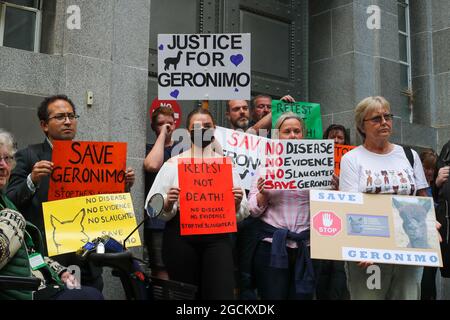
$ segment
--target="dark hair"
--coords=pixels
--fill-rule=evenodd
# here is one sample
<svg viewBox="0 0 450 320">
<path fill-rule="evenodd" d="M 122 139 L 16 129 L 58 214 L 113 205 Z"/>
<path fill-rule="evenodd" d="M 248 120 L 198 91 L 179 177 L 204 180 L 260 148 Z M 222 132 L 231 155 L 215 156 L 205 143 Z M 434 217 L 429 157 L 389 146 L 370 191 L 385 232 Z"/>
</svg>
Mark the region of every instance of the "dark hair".
<svg viewBox="0 0 450 320">
<path fill-rule="evenodd" d="M 156 121 L 157 123 L 157 117 L 160 115 L 170 116 L 174 119 L 175 119 L 174 112 L 172 108 L 167 106 L 163 106 L 156 108 L 153 112 L 151 116 L 151 127 L 155 132 Z"/>
<path fill-rule="evenodd" d="M 186 128 L 188 129 L 192 117 L 197 114 L 202 114 L 209 115 L 211 118 L 214 125 L 216 125 L 214 118 L 208 109 L 206 109 L 202 107 L 198 107 L 196 108 L 188 114 L 186 122 Z"/>
<path fill-rule="evenodd" d="M 424 149 L 420 154 L 419 156 L 422 163 L 423 167 L 428 169 L 435 168 L 437 159 L 438 157 L 436 153 L 433 149 Z"/>
<path fill-rule="evenodd" d="M 336 131 L 334 130 L 342 131 L 344 134 L 344 143 L 345 145 L 349 145 L 350 144 L 350 140 L 346 129 L 344 126 L 336 124 L 331 124 L 325 131 L 323 134 L 323 139 L 328 139 L 328 137 L 331 131 Z"/>
<path fill-rule="evenodd" d="M 76 113 L 75 106 L 73 102 L 65 95 L 61 94 L 57 95 L 55 95 L 47 97 L 43 100 L 38 108 L 38 112 L 37 113 L 39 120 L 43 121 L 47 121 L 49 116 L 48 109 L 49 105 L 57 100 L 63 100 L 69 103 L 72 107 L 74 113 Z"/>
</svg>

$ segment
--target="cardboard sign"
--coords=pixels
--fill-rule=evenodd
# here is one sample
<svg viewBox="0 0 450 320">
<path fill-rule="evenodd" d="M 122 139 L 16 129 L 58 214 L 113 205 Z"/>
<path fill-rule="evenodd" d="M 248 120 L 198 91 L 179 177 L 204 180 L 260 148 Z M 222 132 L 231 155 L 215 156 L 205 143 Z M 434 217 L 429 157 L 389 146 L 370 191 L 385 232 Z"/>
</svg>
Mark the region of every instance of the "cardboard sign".
<svg viewBox="0 0 450 320">
<path fill-rule="evenodd" d="M 118 241 L 123 243 L 123 241 L 137 225 L 130 194 L 128 193 L 120 194 L 107 194 L 73 198 L 43 203 L 43 213 L 47 246 L 49 256 L 57 255 L 76 251 L 89 241 L 104 235 L 109 235 Z M 140 246 L 141 242 L 138 232 L 135 232 L 126 242 L 127 247 Z"/>
<path fill-rule="evenodd" d="M 311 232 L 311 257 L 315 259 L 354 261 L 368 261 L 378 263 L 432 266 L 442 266 L 442 261 L 433 202 L 432 198 L 420 197 L 340 192 L 338 191 L 310 190 Z"/>
<path fill-rule="evenodd" d="M 178 175 L 180 190 L 179 202 L 180 204 L 180 223 L 181 235 L 189 235 L 210 234 L 234 232 L 237 231 L 234 195 L 232 191 L 233 186 L 232 167 L 231 161 L 227 158 L 198 159 L 194 158 L 180 158 L 178 165 Z"/>
<path fill-rule="evenodd" d="M 54 164 L 54 169 L 50 177 L 48 197 L 49 201 L 90 195 L 110 193 L 120 193 L 125 191 L 125 176 L 126 164 L 127 144 L 119 142 L 108 142 L 68 141 L 54 140 L 53 145 L 52 161 Z"/>
<path fill-rule="evenodd" d="M 158 99 L 174 100 L 211 100 L 250 99 L 251 77 L 250 67 L 251 49 L 251 38 L 250 33 L 244 34 L 158 34 Z"/>
<path fill-rule="evenodd" d="M 340 163 L 343 155 L 349 151 L 355 148 L 356 148 L 356 146 L 344 145 L 339 144 L 335 144 L 335 173 L 338 177 L 340 174 Z"/>
<path fill-rule="evenodd" d="M 149 111 L 150 121 L 154 110 L 160 107 L 167 107 L 171 108 L 174 112 L 174 120 L 175 128 L 179 128 L 181 124 L 182 118 L 182 114 L 181 109 L 179 105 L 176 101 L 172 100 L 162 100 L 154 99 L 150 107 Z"/>
<path fill-rule="evenodd" d="M 320 108 L 320 104 L 315 103 L 303 102 L 293 102 L 295 103 L 280 101 L 282 100 L 272 100 L 272 128 L 275 128 L 276 123 L 278 119 L 283 113 L 288 112 L 292 112 L 299 115 L 304 121 L 307 130 L 305 138 L 310 139 L 321 139 L 323 135 L 322 126 L 322 121 Z"/>
<path fill-rule="evenodd" d="M 266 179 L 265 188 L 269 190 L 294 190 L 318 188 L 323 189 L 329 189 L 331 185 L 332 177 L 334 169 L 334 140 L 271 140 L 263 146 L 264 150 L 263 154 L 265 155 L 262 161 L 264 169 L 262 173 L 264 178 Z"/>
<path fill-rule="evenodd" d="M 257 168 L 261 165 L 261 158 L 259 154 L 259 147 L 266 144 L 270 139 L 250 134 L 247 134 L 241 131 L 233 130 L 217 126 L 214 133 L 214 136 L 217 142 L 219 142 L 222 147 L 224 157 L 230 157 L 233 161 L 234 167 L 241 180 L 241 186 L 245 189 L 250 190 L 253 179 L 255 176 Z"/>
</svg>

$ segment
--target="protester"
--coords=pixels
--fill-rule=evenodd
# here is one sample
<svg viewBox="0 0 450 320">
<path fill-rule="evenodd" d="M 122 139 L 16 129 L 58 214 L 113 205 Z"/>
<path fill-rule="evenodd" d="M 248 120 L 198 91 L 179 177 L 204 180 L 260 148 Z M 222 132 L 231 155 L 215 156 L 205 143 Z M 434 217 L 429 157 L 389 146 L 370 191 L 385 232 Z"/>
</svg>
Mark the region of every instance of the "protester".
<svg viewBox="0 0 450 320">
<path fill-rule="evenodd" d="M 32 253 L 35 257 L 38 253 L 43 244 L 39 242 L 40 232 L 33 224 L 27 224 L 22 215 L 4 193 L 5 186 L 8 182 L 12 170 L 15 165 L 14 154 L 15 153 L 12 136 L 0 128 L 0 276 L 12 276 L 28 278 L 33 276 L 41 279 L 41 285 L 39 289 L 34 295 L 35 299 L 53 299 L 58 300 L 75 299 L 79 300 L 84 299 L 103 300 L 102 294 L 94 288 L 88 287 L 80 287 L 76 278 L 61 265 L 47 257 L 42 260 L 42 265 L 32 271 L 29 258 Z M 12 299 L 27 300 L 33 299 L 33 293 L 29 290 L 22 290 L 16 289 L 0 290 L 0 300 Z M 37 235 L 34 239 L 31 235 Z"/>
<path fill-rule="evenodd" d="M 428 186 L 419 156 L 415 151 L 411 150 L 415 164 L 412 166 L 406 154 L 407 150 L 389 141 L 392 134 L 393 117 L 389 102 L 383 97 L 377 96 L 375 97 L 367 97 L 358 104 L 355 110 L 355 121 L 357 130 L 361 135 L 364 141 L 362 145 L 346 153 L 341 160 L 340 185 L 339 190 L 349 192 L 361 192 L 375 194 L 381 193 L 388 194 L 413 195 L 426 196 L 426 190 Z M 359 263 L 353 262 L 346 262 L 347 282 L 351 299 L 374 299 L 378 300 L 391 299 L 402 299 L 415 300 L 420 299 L 420 286 L 423 268 L 418 266 L 404 265 L 379 264 L 381 280 L 380 289 L 370 290 L 367 285 L 367 280 L 369 276 L 366 272 L 366 268 L 373 263 L 364 261 Z M 379 179 L 378 183 L 372 182 L 372 176 L 382 176 L 382 171 L 392 172 L 392 177 L 406 174 L 409 180 L 403 179 Z"/>
<path fill-rule="evenodd" d="M 46 135 L 43 143 L 32 145 L 17 152 L 16 157 L 17 164 L 11 175 L 11 180 L 7 189 L 7 195 L 28 221 L 36 225 L 43 235 L 45 255 L 46 255 L 46 241 L 42 208 L 42 203 L 48 200 L 49 177 L 55 167 L 52 161 L 53 140 L 73 140 L 77 134 L 78 117 L 74 104 L 66 95 L 55 95 L 44 99 L 38 109 L 38 115 L 42 131 Z M 100 268 L 86 265 L 73 253 L 54 256 L 55 260 L 64 265 L 79 265 L 81 268 L 83 284 L 90 285 L 102 290 L 103 284 Z M 135 174 L 133 168 L 127 168 L 125 181 L 127 191 L 134 184 Z"/>
<path fill-rule="evenodd" d="M 443 147 L 437 160 L 435 175 L 435 187 L 433 191 L 434 198 L 438 204 L 436 213 L 438 221 L 443 225 L 440 229 L 440 234 L 443 240 L 441 243 L 441 250 L 443 262 L 443 266 L 440 270 L 441 276 L 446 278 L 450 278 L 450 242 L 449 244 L 450 232 L 449 230 L 450 226 L 449 208 L 450 196 L 450 185 L 448 180 L 450 168 L 450 140 Z"/>
<path fill-rule="evenodd" d="M 350 144 L 350 140 L 347 131 L 344 126 L 336 124 L 331 124 L 325 131 L 323 135 L 323 139 L 333 139 L 335 143 L 335 144 L 348 145 Z"/>
<path fill-rule="evenodd" d="M 305 189 L 299 190 L 266 190 L 264 186 L 265 178 L 261 174 L 262 167 L 257 173 L 249 195 L 249 209 L 253 217 L 258 217 L 258 243 L 254 252 L 253 263 L 254 274 L 258 293 L 263 300 L 277 299 L 313 299 L 315 286 L 315 275 L 318 265 L 312 262 L 310 258 L 309 243 L 310 216 L 309 209 L 309 190 Z M 290 111 L 281 115 L 274 128 L 279 130 L 274 138 L 283 139 L 302 139 L 306 131 L 303 120 L 297 115 Z"/>
<path fill-rule="evenodd" d="M 426 190 L 428 197 L 433 197 L 432 185 L 434 185 L 435 171 L 436 167 L 437 155 L 433 149 L 425 149 L 420 153 L 420 157 L 423 167 L 426 179 L 429 186 Z M 437 267 L 424 267 L 424 269 L 421 284 L 421 300 L 436 300 L 436 277 Z M 435 202 L 435 209 L 437 205 L 437 202 Z"/>
<path fill-rule="evenodd" d="M 174 112 L 171 107 L 163 106 L 154 110 L 151 116 L 151 128 L 155 133 L 157 138 L 155 144 L 147 144 L 146 149 L 147 155 L 144 161 L 145 177 L 145 194 L 148 194 L 157 174 L 164 163 L 172 156 L 172 152 L 175 144 L 172 138 L 172 133 L 175 128 L 175 123 Z M 162 259 L 162 253 L 161 255 L 163 232 L 165 226 L 165 222 L 156 218 L 151 218 L 144 224 L 144 238 L 149 256 L 149 265 L 153 276 L 164 279 L 168 279 L 168 275 Z"/>
<path fill-rule="evenodd" d="M 222 157 L 221 153 L 216 153 L 211 145 L 213 140 L 206 136 L 214 130 L 215 124 L 213 117 L 207 109 L 197 108 L 188 115 L 187 122 L 187 127 L 191 135 L 191 148 L 178 156 L 173 157 L 163 164 L 151 188 L 146 200 L 146 207 L 152 195 L 162 193 L 165 199 L 164 208 L 160 218 L 166 221 L 166 226 L 164 230 L 162 254 L 170 279 L 196 285 L 199 287 L 199 299 L 233 299 L 234 280 L 231 238 L 229 233 L 181 236 L 180 231 L 179 197 L 180 191 L 178 181 L 178 158 L 213 158 Z M 235 200 L 236 215 L 238 222 L 248 215 L 246 196 L 239 184 L 239 177 L 233 174 L 234 185 L 233 192 Z"/>
<path fill-rule="evenodd" d="M 227 103 L 227 115 L 233 130 L 241 129 L 249 133 L 270 138 L 271 136 L 272 119 L 271 112 L 272 98 L 267 95 L 257 95 L 252 100 L 251 108 L 249 113 L 247 101 L 243 100 L 229 100 Z M 235 251 L 237 269 L 238 293 L 239 299 L 244 300 L 254 300 L 257 298 L 254 281 L 252 273 L 252 252 L 257 243 L 256 234 L 254 223 L 256 218 L 250 216 L 238 223 L 238 231 L 235 237 Z M 294 98 L 289 95 L 286 95 L 279 99 L 286 102 L 295 102 Z M 239 113 L 235 112 L 239 109 Z"/>
</svg>

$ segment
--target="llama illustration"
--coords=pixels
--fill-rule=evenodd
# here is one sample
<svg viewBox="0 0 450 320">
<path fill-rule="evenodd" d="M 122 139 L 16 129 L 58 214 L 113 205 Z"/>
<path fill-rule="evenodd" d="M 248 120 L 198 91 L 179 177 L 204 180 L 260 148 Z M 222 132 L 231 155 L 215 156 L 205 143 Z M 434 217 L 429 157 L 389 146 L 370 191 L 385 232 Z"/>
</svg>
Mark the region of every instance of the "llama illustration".
<svg viewBox="0 0 450 320">
<path fill-rule="evenodd" d="M 84 231 L 83 222 L 86 214 L 85 209 L 81 209 L 75 216 L 72 220 L 61 221 L 53 215 L 50 216 L 51 225 L 53 226 L 53 235 L 52 237 L 58 253 L 60 253 L 60 250 L 64 250 L 68 246 L 75 241 L 78 240 L 84 243 L 89 242 L 89 237 Z M 74 239 L 74 234 L 78 238 Z M 59 248 L 62 247 L 62 249 Z"/>
<path fill-rule="evenodd" d="M 382 180 L 380 178 L 380 174 L 378 173 L 374 173 L 374 174 L 376 178 L 374 181 L 375 186 L 381 186 L 382 182 Z"/>
<path fill-rule="evenodd" d="M 361 217 L 356 218 L 350 217 L 349 216 L 350 230 L 353 233 L 361 233 L 363 230 L 363 218 Z"/>
<path fill-rule="evenodd" d="M 384 184 L 387 185 L 389 184 L 389 180 L 388 173 L 386 170 L 382 170 L 381 173 L 383 175 L 384 179 Z"/>
<path fill-rule="evenodd" d="M 165 59 L 164 60 L 164 65 L 165 63 L 164 69 L 166 72 L 169 68 L 171 64 L 172 66 L 173 64 L 174 68 L 175 71 L 180 60 L 182 53 L 182 51 L 179 51 L 176 57 L 169 57 Z"/>
<path fill-rule="evenodd" d="M 393 197 L 393 206 L 397 209 L 402 220 L 402 226 L 405 232 L 409 239 L 408 248 L 431 248 L 428 243 L 427 226 L 426 221 L 427 215 L 431 207 L 431 201 L 419 199 L 417 203 L 403 202 Z"/>
<path fill-rule="evenodd" d="M 365 170 L 365 174 L 366 173 L 368 177 L 367 178 L 367 182 L 366 186 L 372 186 L 372 180 L 373 180 L 371 176 L 372 173 L 371 170 Z"/>
<path fill-rule="evenodd" d="M 398 175 L 400 178 L 400 183 L 405 184 L 408 182 L 404 177 L 402 172 L 399 172 Z"/>
</svg>

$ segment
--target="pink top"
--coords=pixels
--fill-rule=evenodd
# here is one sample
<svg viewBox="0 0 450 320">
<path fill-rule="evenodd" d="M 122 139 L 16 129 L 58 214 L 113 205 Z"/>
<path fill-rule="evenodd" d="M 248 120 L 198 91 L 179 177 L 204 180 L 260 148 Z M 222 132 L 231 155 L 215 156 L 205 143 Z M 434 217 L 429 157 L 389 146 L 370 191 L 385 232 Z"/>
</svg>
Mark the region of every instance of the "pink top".
<svg viewBox="0 0 450 320">
<path fill-rule="evenodd" d="M 266 223 L 281 229 L 287 229 L 292 232 L 299 233 L 310 228 L 309 189 L 299 190 L 267 190 L 267 204 L 260 208 L 257 203 L 257 197 L 258 191 L 257 186 L 257 182 L 260 176 L 260 171 L 258 170 L 251 187 L 249 195 L 249 208 L 250 212 L 253 217 L 259 217 Z M 287 247 L 296 248 L 297 244 L 293 241 L 287 240 Z M 272 238 L 267 238 L 263 240 L 272 242 Z"/>
</svg>

